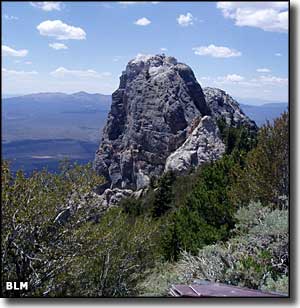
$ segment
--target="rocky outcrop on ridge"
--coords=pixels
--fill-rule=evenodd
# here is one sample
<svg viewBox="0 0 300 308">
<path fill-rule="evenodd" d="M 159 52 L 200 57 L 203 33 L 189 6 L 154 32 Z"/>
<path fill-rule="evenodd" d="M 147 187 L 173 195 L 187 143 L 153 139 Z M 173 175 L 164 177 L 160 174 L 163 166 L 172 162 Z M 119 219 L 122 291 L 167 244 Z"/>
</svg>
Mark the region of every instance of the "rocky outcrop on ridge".
<svg viewBox="0 0 300 308">
<path fill-rule="evenodd" d="M 188 171 L 192 167 L 199 166 L 206 162 L 213 161 L 219 159 L 224 154 L 225 150 L 225 146 L 220 137 L 219 131 L 218 127 L 212 117 L 208 116 L 204 116 L 200 121 L 196 128 L 192 132 L 188 137 L 181 147 L 180 147 L 167 158 L 165 167 L 165 171 L 169 171 L 171 170 L 180 173 Z"/>
<path fill-rule="evenodd" d="M 105 189 L 125 189 L 135 191 L 148 186 L 151 177 L 158 177 L 166 170 L 184 171 L 191 166 L 197 166 L 207 161 L 217 159 L 224 153 L 224 145 L 221 141 L 216 123 L 216 119 L 223 116 L 228 124 L 236 126 L 241 124 L 251 127 L 256 125 L 244 115 L 235 101 L 223 91 L 218 89 L 206 88 L 204 93 L 191 68 L 185 64 L 179 62 L 174 58 L 163 55 L 149 56 L 139 55 L 128 63 L 126 69 L 121 75 L 119 88 L 113 93 L 111 109 L 104 129 L 101 143 L 95 157 L 94 168 L 106 178 L 107 182 L 99 192 L 103 193 Z"/>
<path fill-rule="evenodd" d="M 236 127 L 241 126 L 245 126 L 253 130 L 257 129 L 255 122 L 250 120 L 244 113 L 241 109 L 237 101 L 235 100 L 223 90 L 216 88 L 206 87 L 202 89 L 205 96 L 206 102 L 211 111 L 212 115 L 216 118 L 223 118 L 226 122 L 226 124 L 232 126 Z"/>
<path fill-rule="evenodd" d="M 140 56 L 129 62 L 125 70 L 120 77 L 120 87 L 112 94 L 112 104 L 100 147 L 96 154 L 95 163 L 96 170 L 108 179 L 112 187 L 125 188 L 136 190 L 148 185 L 150 180 L 151 176 L 159 176 L 164 172 L 166 158 L 186 141 L 189 125 L 195 117 L 209 115 L 210 111 L 205 101 L 204 95 L 190 67 L 178 62 L 174 57 L 159 56 Z"/>
</svg>

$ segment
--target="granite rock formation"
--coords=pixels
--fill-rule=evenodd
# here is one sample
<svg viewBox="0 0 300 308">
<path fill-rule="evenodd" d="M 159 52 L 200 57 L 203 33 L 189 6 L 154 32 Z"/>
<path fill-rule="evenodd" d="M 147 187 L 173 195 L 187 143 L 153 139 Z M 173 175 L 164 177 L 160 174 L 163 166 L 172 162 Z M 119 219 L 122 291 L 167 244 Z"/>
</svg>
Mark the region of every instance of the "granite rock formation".
<svg viewBox="0 0 300 308">
<path fill-rule="evenodd" d="M 174 152 L 167 158 L 165 167 L 165 171 L 169 171 L 171 170 L 179 173 L 183 173 L 194 167 L 201 165 L 206 162 L 213 161 L 219 159 L 224 154 L 225 150 L 225 146 L 220 137 L 219 129 L 216 123 L 212 117 L 208 116 L 205 116 L 199 120 L 199 123 L 196 127 L 191 133 L 183 144 Z"/>
<path fill-rule="evenodd" d="M 94 167 L 98 172 L 106 178 L 107 182 L 103 187 L 101 193 L 106 189 L 125 189 L 135 191 L 148 186 L 151 177 L 158 177 L 166 170 L 184 171 L 191 166 L 197 166 L 206 161 L 219 158 L 224 153 L 224 145 L 220 139 L 216 119 L 223 116 L 228 124 L 236 126 L 240 124 L 255 128 L 255 124 L 244 115 L 235 101 L 223 91 L 218 89 L 206 88 L 204 92 L 197 81 L 191 68 L 185 64 L 179 62 L 174 58 L 163 55 L 149 56 L 139 55 L 128 63 L 126 69 L 121 75 L 119 88 L 113 93 L 111 109 L 104 129 L 100 146 L 95 156 Z"/>
<path fill-rule="evenodd" d="M 234 127 L 243 126 L 247 127 L 252 130 L 256 130 L 257 128 L 255 122 L 250 120 L 244 113 L 240 108 L 239 103 L 224 91 L 220 89 L 216 88 L 207 87 L 203 89 L 205 97 L 206 102 L 211 111 L 212 115 L 217 119 L 222 117 L 226 122 L 226 124 Z"/>
<path fill-rule="evenodd" d="M 100 147 L 96 154 L 95 165 L 96 170 L 107 178 L 112 187 L 125 188 L 136 190 L 148 185 L 151 176 L 159 176 L 164 172 L 166 158 L 180 146 L 186 139 L 189 125 L 195 117 L 209 115 L 210 111 L 206 103 L 201 87 L 197 82 L 192 70 L 186 65 L 178 62 L 175 58 L 163 56 L 140 56 L 129 62 L 120 79 L 120 87 L 112 94 L 112 104 Z"/>
</svg>

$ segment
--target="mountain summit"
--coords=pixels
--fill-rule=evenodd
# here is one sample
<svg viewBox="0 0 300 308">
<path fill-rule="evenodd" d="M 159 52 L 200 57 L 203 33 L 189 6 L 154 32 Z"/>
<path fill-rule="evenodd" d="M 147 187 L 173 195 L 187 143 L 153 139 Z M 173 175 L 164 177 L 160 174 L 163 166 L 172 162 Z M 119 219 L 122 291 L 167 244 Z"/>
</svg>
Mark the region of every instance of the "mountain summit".
<svg viewBox="0 0 300 308">
<path fill-rule="evenodd" d="M 221 139 L 216 119 L 222 116 L 228 124 L 234 126 L 242 124 L 251 127 L 255 127 L 255 123 L 245 116 L 235 101 L 223 91 L 216 89 L 207 89 L 205 94 L 197 81 L 191 68 L 187 65 L 179 62 L 173 57 L 163 55 L 147 56 L 139 55 L 128 63 L 120 78 L 119 88 L 113 93 L 111 109 L 104 129 L 101 143 L 95 157 L 94 166 L 97 171 L 107 179 L 106 187 L 124 189 L 138 190 L 147 186 L 150 182 L 151 177 L 159 177 L 164 171 L 171 170 L 181 172 L 209 161 L 217 159 L 224 153 L 225 147 Z"/>
</svg>

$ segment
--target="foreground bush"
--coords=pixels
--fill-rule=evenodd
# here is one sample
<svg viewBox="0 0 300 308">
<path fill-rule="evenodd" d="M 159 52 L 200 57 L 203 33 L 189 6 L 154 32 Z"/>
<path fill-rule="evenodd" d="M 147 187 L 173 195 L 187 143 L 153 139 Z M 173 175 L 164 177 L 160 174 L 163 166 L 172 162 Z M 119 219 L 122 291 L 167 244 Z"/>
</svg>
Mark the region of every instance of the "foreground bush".
<svg viewBox="0 0 300 308">
<path fill-rule="evenodd" d="M 81 246 L 80 253 L 75 254 L 68 267 L 68 271 L 57 276 L 55 286 L 49 295 L 74 296 L 84 296 L 95 297 L 104 296 L 108 297 L 133 296 L 137 294 L 137 284 L 140 280 L 145 278 L 146 272 L 149 268 L 153 267 L 157 258 L 157 245 L 155 239 L 158 230 L 157 225 L 147 218 L 140 218 L 133 222 L 128 220 L 127 215 L 124 215 L 120 209 L 111 209 L 102 217 L 99 224 L 88 223 L 81 227 L 75 234 L 76 246 L 79 242 Z"/>
<path fill-rule="evenodd" d="M 274 123 L 268 123 L 261 128 L 258 135 L 258 143 L 256 147 L 248 153 L 246 158 L 245 167 L 234 171 L 237 178 L 237 185 L 232 187 L 232 197 L 237 204 L 248 204 L 250 200 L 260 201 L 264 204 L 269 204 L 278 208 L 283 208 L 285 205 L 285 200 L 289 194 L 289 120 L 288 113 L 283 113 L 280 117 L 274 120 Z"/>
<path fill-rule="evenodd" d="M 180 260 L 172 265 L 161 263 L 147 278 L 140 286 L 141 294 L 152 294 L 156 295 L 167 294 L 170 285 L 176 283 L 181 283 L 188 284 L 198 279 L 235 285 L 268 291 L 275 291 L 284 293 L 288 293 L 288 268 L 289 264 L 288 247 L 288 210 L 273 210 L 258 203 L 252 203 L 247 207 L 241 208 L 235 216 L 237 223 L 236 227 L 233 231 L 233 237 L 225 242 L 220 242 L 214 245 L 208 245 L 198 251 L 197 255 L 193 255 L 184 251 L 180 254 Z M 164 289 L 160 290 L 156 286 L 160 286 Z"/>
<path fill-rule="evenodd" d="M 103 180 L 91 171 L 90 165 L 85 167 L 65 165 L 60 175 L 54 175 L 45 171 L 35 172 L 27 179 L 22 171 L 18 171 L 14 178 L 8 164 L 5 160 L 2 164 L 2 261 L 3 281 L 28 281 L 30 290 L 23 294 L 18 292 L 6 294 L 7 296 L 36 295 L 36 291 L 40 295 L 42 290 L 46 291 L 45 287 L 57 273 L 64 271 L 65 266 L 69 261 L 69 256 L 74 248 L 69 242 L 74 229 L 79 225 L 86 208 L 80 208 L 79 203 L 85 206 L 89 206 L 89 201 L 82 203 L 84 197 L 90 198 L 89 192 Z M 55 221 L 59 214 L 65 221 L 64 226 Z M 72 210 L 72 219 L 67 221 L 67 217 Z M 95 205 L 90 204 L 89 208 L 91 212 Z M 69 205 L 69 211 L 65 210 Z"/>
<path fill-rule="evenodd" d="M 139 296 L 150 296 L 155 297 L 160 296 L 168 296 L 168 290 L 171 284 L 182 283 L 187 282 L 182 274 L 181 270 L 176 263 L 162 262 L 157 262 L 154 269 L 148 271 L 146 278 L 138 284 L 138 288 Z"/>
<path fill-rule="evenodd" d="M 236 214 L 236 218 L 239 222 L 234 231 L 236 235 L 227 242 L 205 247 L 195 257 L 184 252 L 181 264 L 184 274 L 187 279 L 199 278 L 252 288 L 259 289 L 265 288 L 265 284 L 270 286 L 270 280 L 274 281 L 281 280 L 284 276 L 288 275 L 289 258 L 288 253 L 288 210 L 271 210 L 256 203 L 253 203 L 247 208 L 240 209 Z M 279 290 L 275 287 L 271 290 L 276 291 L 282 291 L 282 286 Z"/>
<path fill-rule="evenodd" d="M 93 193 L 93 189 L 102 182 L 101 178 L 94 173 L 90 166 L 76 166 L 64 165 L 61 174 L 54 175 L 44 171 L 35 173 L 27 179 L 20 170 L 14 178 L 10 171 L 9 164 L 5 161 L 2 165 L 2 261 L 2 282 L 4 287 L 6 281 L 27 281 L 29 285 L 29 291 L 2 292 L 7 296 L 123 296 L 135 294 L 135 286 L 146 268 L 151 267 L 155 260 L 157 229 L 156 224 L 147 218 L 131 219 L 119 209 L 113 209 L 106 212 L 101 206 L 98 196 Z"/>
<path fill-rule="evenodd" d="M 162 245 L 166 259 L 171 260 L 178 260 L 181 250 L 189 251 L 193 254 L 197 253 L 198 249 L 221 240 L 228 238 L 229 232 L 234 226 L 234 214 L 236 209 L 230 201 L 228 193 L 233 180 L 230 175 L 230 170 L 235 166 L 236 161 L 233 155 L 225 155 L 222 159 L 202 167 L 199 172 L 195 183 L 193 183 L 191 192 L 185 198 L 182 205 L 168 216 L 165 232 L 163 236 Z"/>
</svg>

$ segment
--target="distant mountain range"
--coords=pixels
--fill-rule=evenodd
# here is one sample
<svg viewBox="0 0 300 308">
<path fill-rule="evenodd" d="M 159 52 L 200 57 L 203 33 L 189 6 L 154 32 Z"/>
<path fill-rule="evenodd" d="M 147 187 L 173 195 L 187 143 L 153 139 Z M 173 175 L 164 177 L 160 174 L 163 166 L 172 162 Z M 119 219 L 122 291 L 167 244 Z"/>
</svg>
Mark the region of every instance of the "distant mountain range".
<svg viewBox="0 0 300 308">
<path fill-rule="evenodd" d="M 264 104 L 259 106 L 255 105 L 248 105 L 240 104 L 241 108 L 247 116 L 255 121 L 258 126 L 262 126 L 267 120 L 271 122 L 281 114 L 285 111 L 288 111 L 288 104 L 286 103 L 267 103 L 269 104 Z"/>
<path fill-rule="evenodd" d="M 242 105 L 251 105 L 260 106 L 268 104 L 279 104 L 284 103 L 282 104 L 287 104 L 287 102 L 283 100 L 281 101 L 277 101 L 264 99 L 254 98 L 244 98 L 234 97 L 236 101 L 237 101 Z"/>
<path fill-rule="evenodd" d="M 71 94 L 67 94 L 59 92 L 46 92 L 40 93 L 30 94 L 19 96 L 3 97 L 2 101 L 9 103 L 33 103 L 35 102 L 43 104 L 53 104 L 58 103 L 61 105 L 66 103 L 70 103 L 74 105 L 78 104 L 83 105 L 95 104 L 102 109 L 106 110 L 110 108 L 111 100 L 111 95 L 107 95 L 96 93 L 92 94 L 82 91 Z"/>
<path fill-rule="evenodd" d="M 2 138 L 2 142 L 6 142 L 29 139 L 35 140 L 46 139 L 73 139 L 98 142 L 100 137 L 100 131 L 105 121 L 111 104 L 111 95 L 91 94 L 84 92 L 78 92 L 73 94 L 55 93 L 40 93 L 2 99 L 2 125 L 3 131 Z"/>
</svg>

